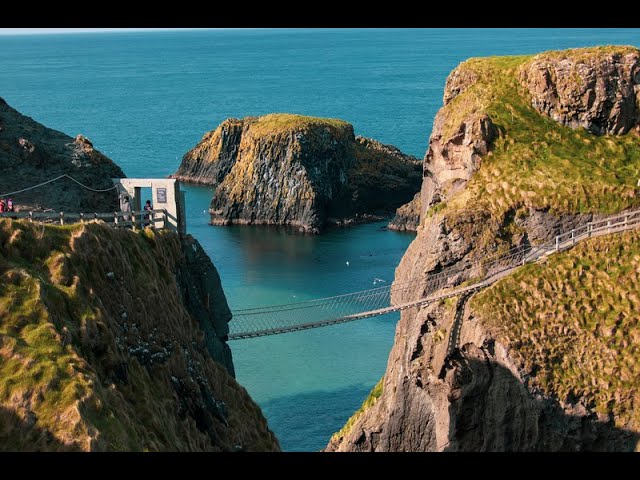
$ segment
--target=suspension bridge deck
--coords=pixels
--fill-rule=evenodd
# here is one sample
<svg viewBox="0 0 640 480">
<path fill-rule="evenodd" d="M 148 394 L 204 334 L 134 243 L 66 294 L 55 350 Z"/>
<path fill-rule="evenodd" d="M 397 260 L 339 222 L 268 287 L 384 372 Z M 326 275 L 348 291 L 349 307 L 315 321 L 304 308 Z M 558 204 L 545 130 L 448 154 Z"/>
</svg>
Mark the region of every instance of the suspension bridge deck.
<svg viewBox="0 0 640 480">
<path fill-rule="evenodd" d="M 537 261 L 546 256 L 570 248 L 577 243 L 586 239 L 611 233 L 616 233 L 640 227 L 640 209 L 617 215 L 609 216 L 602 220 L 588 223 L 581 227 L 557 235 L 553 241 L 537 246 L 516 247 L 498 259 L 455 266 L 439 273 L 394 284 L 342 295 L 283 305 L 278 305 L 238 310 L 234 311 L 230 327 L 229 340 L 238 340 L 292 332 L 335 325 L 383 315 L 416 307 L 453 297 L 470 294 L 491 285 L 524 264 Z M 419 299 L 392 304 L 392 298 L 417 298 Z"/>
</svg>

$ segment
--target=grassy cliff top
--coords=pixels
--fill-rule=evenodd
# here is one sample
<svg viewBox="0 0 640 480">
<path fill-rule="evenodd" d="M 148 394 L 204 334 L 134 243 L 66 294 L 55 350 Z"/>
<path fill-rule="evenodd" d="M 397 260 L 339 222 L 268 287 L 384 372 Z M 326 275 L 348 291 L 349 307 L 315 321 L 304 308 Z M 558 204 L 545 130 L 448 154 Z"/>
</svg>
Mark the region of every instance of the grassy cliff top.
<svg viewBox="0 0 640 480">
<path fill-rule="evenodd" d="M 255 118 L 251 125 L 251 130 L 256 134 L 276 134 L 284 131 L 299 130 L 326 127 L 340 131 L 353 129 L 351 124 L 340 119 L 324 118 L 284 113 L 274 113 Z"/>
<path fill-rule="evenodd" d="M 277 448 L 266 433 L 266 423 L 248 395 L 207 353 L 201 330 L 184 305 L 175 275 L 182 257 L 181 243 L 176 233 L 147 230 L 137 233 L 96 224 L 56 226 L 1 219 L 0 224 L 0 450 L 115 450 L 119 451 L 168 450 L 233 450 L 238 443 L 256 451 Z"/>
<path fill-rule="evenodd" d="M 582 48 L 577 48 L 561 50 L 554 50 L 543 52 L 532 57 L 538 59 L 545 58 L 559 60 L 569 58 L 577 62 L 588 60 L 602 56 L 614 54 L 623 55 L 633 53 L 637 53 L 640 51 L 637 47 L 628 45 L 605 45 L 603 46 L 598 46 Z"/>
<path fill-rule="evenodd" d="M 481 208 L 499 217 L 509 210 L 523 206 L 550 210 L 556 213 L 616 212 L 628 207 L 640 204 L 640 199 L 635 194 L 635 185 L 640 176 L 640 139 L 634 131 L 622 136 L 596 136 L 581 128 L 575 130 L 564 126 L 534 110 L 529 92 L 519 83 L 519 71 L 533 60 L 544 56 L 585 59 L 607 53 L 627 53 L 638 50 L 631 47 L 598 47 L 545 53 L 536 56 L 519 56 L 472 58 L 462 63 L 457 70 L 477 80 L 442 109 L 446 117 L 443 131 L 445 138 L 453 136 L 462 121 L 474 114 L 487 113 L 499 132 L 488 155 L 483 158 L 481 168 L 473 177 L 465 190 L 448 201 L 449 208 Z"/>
<path fill-rule="evenodd" d="M 579 399 L 599 413 L 615 415 L 617 427 L 640 429 L 640 395 L 637 388 L 640 375 L 640 230 L 602 237 L 583 242 L 567 252 L 553 255 L 543 264 L 530 264 L 473 297 L 469 306 L 521 363 L 520 367 L 531 374 L 533 385 L 541 388 L 544 393 L 556 395 L 561 401 L 574 402 Z"/>
</svg>

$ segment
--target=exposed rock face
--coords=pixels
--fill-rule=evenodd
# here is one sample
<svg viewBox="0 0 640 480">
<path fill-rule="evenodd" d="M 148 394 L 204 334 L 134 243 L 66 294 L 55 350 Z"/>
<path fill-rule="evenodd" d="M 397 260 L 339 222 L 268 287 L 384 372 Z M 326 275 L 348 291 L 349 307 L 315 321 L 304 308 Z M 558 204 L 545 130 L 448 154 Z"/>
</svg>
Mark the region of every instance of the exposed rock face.
<svg viewBox="0 0 640 480">
<path fill-rule="evenodd" d="M 463 120 L 455 131 L 447 137 L 444 129 L 446 114 L 442 109 L 435 117 L 433 129 L 424 163 L 424 178 L 421 190 L 421 198 L 422 212 L 437 203 L 443 201 L 463 189 L 471 177 L 480 167 L 482 158 L 489 150 L 492 141 L 496 133 L 494 126 L 489 116 L 483 113 L 473 114 Z M 453 99 L 455 95 L 451 91 L 445 98 Z"/>
<path fill-rule="evenodd" d="M 177 234 L 168 231 L 135 233 L 98 224 L 78 225 L 69 230 L 0 219 L 0 343 L 0 450 L 171 451 L 199 451 L 276 450 L 280 449 L 259 408 L 232 376 L 233 366 L 225 340 L 230 316 L 217 272 L 196 241 L 189 237 L 182 243 Z"/>
<path fill-rule="evenodd" d="M 484 322 L 466 307 L 468 297 L 451 304 L 444 302 L 402 312 L 383 382 L 383 392 L 374 405 L 358 416 L 350 429 L 329 443 L 327 451 L 553 450 L 634 450 L 640 437 L 637 432 L 616 428 L 612 420 L 601 418 L 578 398 L 570 401 L 531 387 L 527 379 L 536 374 L 535 365 L 523 370 Z M 462 97 L 483 79 L 469 68 L 457 68 L 449 77 L 444 97 L 445 104 L 436 117 L 424 165 L 424 178 L 421 193 L 421 215 L 416 238 L 408 248 L 396 271 L 396 285 L 420 278 L 467 260 L 477 260 L 513 247 L 550 241 L 557 234 L 598 218 L 600 214 L 571 212 L 555 213 L 520 202 L 514 202 L 503 210 L 487 208 L 491 204 L 469 194 L 469 182 L 479 178 L 474 191 L 483 191 L 483 162 L 488 162 L 496 141 L 508 144 L 511 115 L 503 116 L 505 123 L 496 124 L 482 108 L 487 102 Z M 618 75 L 629 79 L 630 60 L 619 60 L 607 81 L 599 79 L 590 91 L 603 84 L 609 98 L 623 99 L 628 91 L 628 82 L 616 80 Z M 399 290 L 391 301 L 396 304 L 423 298 L 424 292 L 416 288 Z M 603 124 L 619 133 L 624 130 L 617 121 L 629 115 L 611 115 L 612 110 L 601 109 Z M 450 287 L 469 279 L 474 273 L 470 272 L 451 279 Z M 517 155 L 523 151 L 516 148 L 512 168 L 520 168 Z M 471 93 L 473 97 L 488 88 L 483 85 Z M 579 118 L 578 112 L 566 112 L 566 118 Z M 545 90 L 539 98 L 553 98 Z M 553 84 L 547 86 L 555 93 Z"/>
<path fill-rule="evenodd" d="M 16 191 L 51 179 L 63 174 L 68 174 L 84 184 L 95 189 L 104 189 L 112 186 L 111 178 L 120 178 L 125 176 L 121 169 L 108 158 L 94 148 L 91 142 L 80 134 L 74 139 L 61 132 L 46 127 L 30 118 L 19 113 L 0 98 L 0 168 L 2 172 L 0 179 L 0 194 Z M 113 192 L 99 193 L 88 191 L 67 179 L 62 179 L 52 184 L 30 191 L 14 195 L 13 199 L 17 210 L 38 210 L 51 208 L 55 210 L 75 212 L 112 211 L 118 206 L 117 196 Z"/>
<path fill-rule="evenodd" d="M 538 55 L 521 70 L 521 81 L 531 94 L 533 106 L 540 112 L 562 124 L 574 128 L 582 127 L 597 135 L 609 134 L 622 135 L 637 126 L 640 121 L 640 51 L 631 47 L 623 53 L 618 49 L 610 52 L 605 48 L 598 54 L 582 55 L 577 51 L 551 52 Z"/>
<path fill-rule="evenodd" d="M 183 181 L 217 186 L 229 172 L 236 162 L 243 132 L 251 122 L 249 118 L 240 120 L 231 118 L 221 123 L 216 129 L 205 134 L 200 142 L 191 150 L 185 154 L 178 170 L 173 177 Z"/>
<path fill-rule="evenodd" d="M 218 185 L 211 206 L 212 223 L 217 225 L 238 224 L 258 224 L 287 225 L 306 232 L 319 233 L 328 223 L 344 224 L 386 215 L 412 198 L 420 185 L 419 160 L 402 153 L 396 148 L 373 140 L 355 136 L 351 125 L 343 121 L 274 113 L 263 117 L 248 117 L 241 120 L 227 120 L 212 133 L 205 135 L 202 142 L 186 155 L 176 175 L 183 180 Z"/>
<path fill-rule="evenodd" d="M 392 219 L 388 226 L 389 229 L 400 231 L 405 231 L 416 232 L 420 221 L 421 201 L 421 194 L 419 191 L 410 202 L 398 208 L 395 215 Z"/>
<path fill-rule="evenodd" d="M 177 280 L 185 307 L 193 318 L 197 319 L 200 327 L 204 333 L 208 351 L 212 358 L 225 366 L 230 375 L 236 377 L 230 348 L 226 342 L 229 331 L 228 323 L 232 317 L 222 286 L 220 277 L 217 270 L 197 240 L 188 235 L 182 242 L 183 261 L 178 264 L 177 275 Z"/>
<path fill-rule="evenodd" d="M 326 449 L 331 451 L 633 451 L 640 437 L 638 433 L 618 428 L 579 404 L 569 405 L 526 388 L 526 375 L 514 365 L 508 351 L 474 318 L 467 315 L 461 322 L 457 347 L 450 350 L 451 333 L 440 337 L 437 332 L 451 332 L 464 298 L 451 308 L 434 305 L 402 320 L 397 328 L 395 344 L 390 356 L 383 394 L 373 406 L 358 418 L 352 429 L 342 438 L 334 438 Z"/>
</svg>

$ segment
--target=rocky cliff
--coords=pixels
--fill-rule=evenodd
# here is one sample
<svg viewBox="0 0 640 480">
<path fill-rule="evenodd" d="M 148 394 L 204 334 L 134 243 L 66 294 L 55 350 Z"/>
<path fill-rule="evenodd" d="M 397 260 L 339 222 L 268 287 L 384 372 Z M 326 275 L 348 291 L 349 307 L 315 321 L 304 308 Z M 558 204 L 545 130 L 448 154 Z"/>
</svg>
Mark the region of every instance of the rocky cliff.
<svg viewBox="0 0 640 480">
<path fill-rule="evenodd" d="M 420 163 L 417 159 L 403 154 L 396 148 L 373 140 L 355 136 L 351 125 L 344 121 L 285 114 L 274 114 L 261 117 L 248 117 L 241 120 L 230 119 L 222 123 L 215 131 L 208 133 L 196 147 L 186 154 L 176 176 L 182 180 L 217 185 L 210 211 L 213 224 L 258 224 L 289 225 L 302 231 L 318 233 L 328 224 L 345 224 L 385 215 L 412 198 L 420 185 Z"/>
<path fill-rule="evenodd" d="M 384 378 L 374 400 L 331 440 L 327 450 L 355 451 L 498 450 L 632 450 L 637 448 L 639 426 L 636 413 L 637 367 L 631 359 L 638 347 L 637 262 L 633 235 L 600 240 L 552 259 L 547 266 L 531 265 L 480 294 L 402 312 Z M 605 213 L 617 212 L 640 205 L 634 186 L 640 175 L 637 104 L 629 99 L 638 93 L 640 52 L 632 47 L 606 47 L 540 54 L 533 57 L 500 57 L 467 60 L 452 72 L 446 83 L 443 106 L 436 117 L 424 165 L 420 222 L 416 235 L 396 271 L 396 283 L 426 276 L 460 262 L 500 255 L 515 246 L 538 244 Z M 423 297 L 420 290 L 393 295 L 396 303 Z M 461 274 L 452 285 L 471 279 Z M 634 272 L 624 282 L 620 272 Z"/>
<path fill-rule="evenodd" d="M 411 201 L 398 208 L 394 216 L 387 226 L 390 230 L 403 231 L 416 232 L 420 221 L 421 205 L 421 192 L 418 192 Z"/>
<path fill-rule="evenodd" d="M 234 378 L 230 352 L 226 340 L 230 315 L 217 271 L 194 238 L 181 239 L 174 232 L 118 230 L 94 223 L 61 227 L 40 225 L 6 219 L 0 221 L 0 450 L 169 451 L 201 451 L 276 450 L 280 449 L 259 408 Z"/>
<path fill-rule="evenodd" d="M 198 144 L 184 155 L 180 166 L 173 177 L 182 181 L 216 186 L 224 179 L 236 162 L 244 130 L 252 123 L 251 119 L 236 119 L 230 118 L 221 123 L 215 130 L 206 133 Z"/>
<path fill-rule="evenodd" d="M 108 158 L 93 147 L 92 143 L 82 135 L 77 135 L 74 139 L 61 132 L 48 128 L 10 107 L 4 100 L 0 98 L 0 168 L 3 172 L 0 176 L 0 194 L 16 191 L 51 179 L 63 174 L 68 174 L 86 185 L 96 189 L 104 189 L 112 186 L 111 178 L 120 178 L 125 176 L 121 169 Z M 116 209 L 118 202 L 117 196 L 112 192 L 101 193 L 88 191 L 68 179 L 63 179 L 52 184 L 33 190 L 12 196 L 17 209 L 41 210 L 48 209 L 77 212 L 107 211 Z"/>
</svg>

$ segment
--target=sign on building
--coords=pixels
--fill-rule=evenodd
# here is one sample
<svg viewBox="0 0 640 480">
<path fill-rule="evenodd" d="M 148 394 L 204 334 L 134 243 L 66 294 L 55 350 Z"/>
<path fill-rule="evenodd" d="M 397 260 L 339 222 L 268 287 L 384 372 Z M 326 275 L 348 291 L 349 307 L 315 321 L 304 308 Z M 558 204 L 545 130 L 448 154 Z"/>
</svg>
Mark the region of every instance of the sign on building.
<svg viewBox="0 0 640 480">
<path fill-rule="evenodd" d="M 156 190 L 156 194 L 157 198 L 156 199 L 156 203 L 161 204 L 166 204 L 167 202 L 167 189 L 165 188 L 157 188 Z"/>
</svg>

